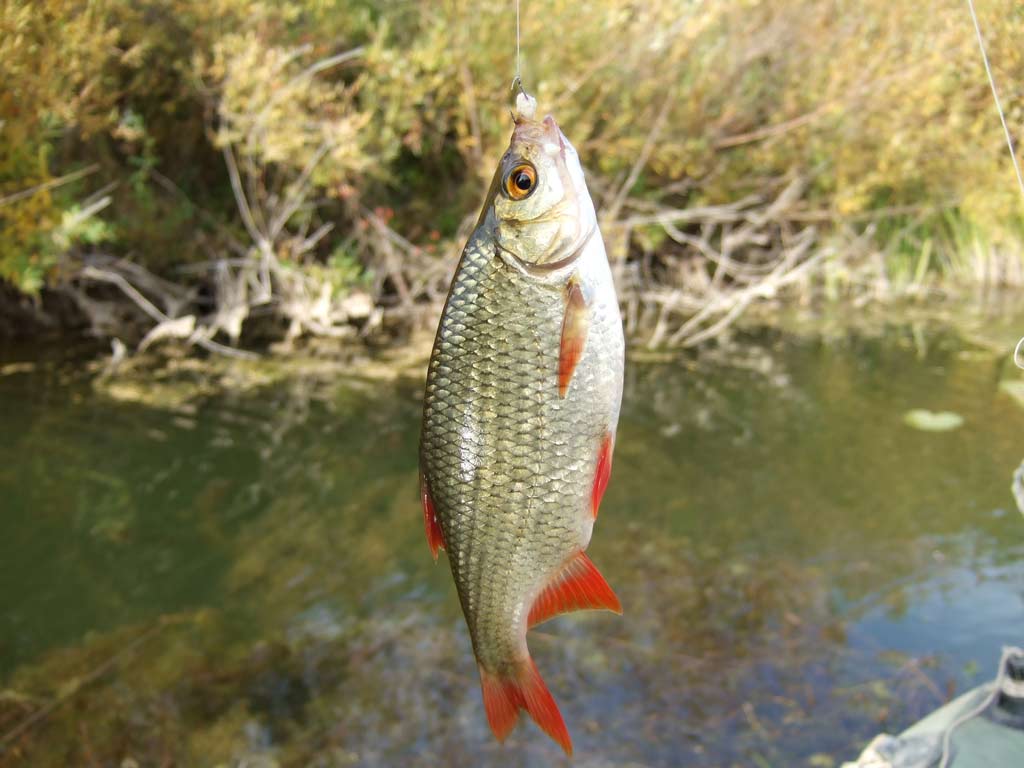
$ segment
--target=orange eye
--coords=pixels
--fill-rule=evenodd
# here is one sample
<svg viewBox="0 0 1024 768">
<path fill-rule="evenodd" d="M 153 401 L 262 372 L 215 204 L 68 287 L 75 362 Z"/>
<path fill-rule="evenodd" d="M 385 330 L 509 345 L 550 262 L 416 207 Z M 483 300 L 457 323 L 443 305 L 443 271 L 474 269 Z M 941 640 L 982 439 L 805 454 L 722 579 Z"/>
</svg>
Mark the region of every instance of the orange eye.
<svg viewBox="0 0 1024 768">
<path fill-rule="evenodd" d="M 536 172 L 532 165 L 526 164 L 521 164 L 512 169 L 505 179 L 505 191 L 512 200 L 521 200 L 525 198 L 533 191 L 536 180 Z"/>
</svg>

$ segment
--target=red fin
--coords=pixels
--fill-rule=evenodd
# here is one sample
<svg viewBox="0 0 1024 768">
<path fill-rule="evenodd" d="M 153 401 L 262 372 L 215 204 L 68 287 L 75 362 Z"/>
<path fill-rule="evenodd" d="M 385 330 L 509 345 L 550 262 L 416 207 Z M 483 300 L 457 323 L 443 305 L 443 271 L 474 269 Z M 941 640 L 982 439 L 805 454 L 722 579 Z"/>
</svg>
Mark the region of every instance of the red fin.
<svg viewBox="0 0 1024 768">
<path fill-rule="evenodd" d="M 593 517 L 597 518 L 600 504 L 610 479 L 614 441 L 614 433 L 608 432 L 603 440 L 599 451 L 591 497 L 591 505 Z"/>
<path fill-rule="evenodd" d="M 577 610 L 596 609 L 605 609 L 621 614 L 622 608 L 618 598 L 586 554 L 581 551 L 572 559 L 566 565 L 556 578 L 542 591 L 534 602 L 528 617 L 528 626 L 532 627 L 557 615 Z"/>
<path fill-rule="evenodd" d="M 585 345 L 589 323 L 589 313 L 583 293 L 577 278 L 571 277 L 566 285 L 566 305 L 561 334 L 558 377 L 559 381 L 559 394 L 562 399 L 566 396 L 572 377 Z"/>
<path fill-rule="evenodd" d="M 425 478 L 420 474 L 420 491 L 423 508 L 426 535 L 433 557 L 436 563 L 439 548 L 446 548 L 441 527 L 437 519 L 434 505 Z"/>
<path fill-rule="evenodd" d="M 543 731 L 562 747 L 567 755 L 572 755 L 572 742 L 557 705 L 531 658 L 527 659 L 519 664 L 512 677 L 502 676 L 479 667 L 485 711 L 492 731 L 499 741 L 504 741 L 516 724 L 519 710 L 524 709 Z"/>
</svg>

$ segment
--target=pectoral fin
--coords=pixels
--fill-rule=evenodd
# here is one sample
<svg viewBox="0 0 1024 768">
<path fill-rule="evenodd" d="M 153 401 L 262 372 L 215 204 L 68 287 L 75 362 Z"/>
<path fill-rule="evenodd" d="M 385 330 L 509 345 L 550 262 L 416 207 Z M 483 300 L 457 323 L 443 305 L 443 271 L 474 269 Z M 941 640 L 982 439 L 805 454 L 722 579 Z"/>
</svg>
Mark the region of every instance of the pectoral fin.
<svg viewBox="0 0 1024 768">
<path fill-rule="evenodd" d="M 579 279 L 574 275 L 566 284 L 565 312 L 562 325 L 558 376 L 560 397 L 564 398 L 568 391 L 574 372 L 583 352 L 589 327 L 589 310 Z"/>
</svg>

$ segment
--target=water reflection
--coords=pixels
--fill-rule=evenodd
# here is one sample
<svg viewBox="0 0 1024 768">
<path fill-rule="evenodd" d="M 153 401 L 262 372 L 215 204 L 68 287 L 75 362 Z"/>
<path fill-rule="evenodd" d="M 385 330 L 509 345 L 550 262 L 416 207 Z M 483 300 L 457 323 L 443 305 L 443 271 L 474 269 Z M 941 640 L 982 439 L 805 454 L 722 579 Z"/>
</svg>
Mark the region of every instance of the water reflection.
<svg viewBox="0 0 1024 768">
<path fill-rule="evenodd" d="M 481 710 L 474 663 L 448 570 L 431 562 L 415 506 L 420 385 L 349 382 L 325 386 L 300 379 L 247 394 L 210 396 L 161 408 L 113 401 L 45 369 L 0 377 L 0 397 L 9 416 L 0 450 L 0 562 L 5 563 L 0 612 L 0 764 L 208 764 L 262 761 L 269 765 L 559 765 L 559 749 L 524 722 L 503 748 L 492 741 Z M 531 635 L 531 648 L 575 735 L 576 765 L 830 765 L 880 729 L 899 730 L 956 691 L 988 675 L 1002 645 L 1024 637 L 1024 526 L 1013 510 L 1008 480 L 1021 458 L 1024 409 L 999 388 L 1000 361 L 964 352 L 953 337 L 905 345 L 899 332 L 880 338 L 851 337 L 839 343 L 771 337 L 726 363 L 630 367 L 612 485 L 589 553 L 621 597 L 626 615 L 581 614 L 556 620 Z M 926 433 L 905 426 L 902 414 L 914 408 L 957 412 L 965 423 L 953 432 Z M 48 714 L 20 731 L 19 724 L 43 710 Z"/>
</svg>

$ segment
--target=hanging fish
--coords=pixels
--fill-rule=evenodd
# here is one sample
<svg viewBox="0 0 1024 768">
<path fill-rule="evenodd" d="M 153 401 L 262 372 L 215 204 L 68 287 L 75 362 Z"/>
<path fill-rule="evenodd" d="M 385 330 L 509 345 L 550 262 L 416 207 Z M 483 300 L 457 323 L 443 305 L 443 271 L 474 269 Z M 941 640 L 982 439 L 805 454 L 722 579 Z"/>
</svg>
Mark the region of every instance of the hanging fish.
<svg viewBox="0 0 1024 768">
<path fill-rule="evenodd" d="M 602 238 L 577 153 L 551 117 L 534 120 L 536 101 L 522 92 L 517 97 L 511 143 L 499 163 L 479 220 L 462 254 L 440 321 L 428 370 L 420 450 L 421 490 L 427 539 L 436 561 L 438 548 L 446 549 L 478 664 L 485 711 L 494 736 L 504 741 L 523 710 L 570 755 L 572 743 L 558 708 L 532 660 L 525 640 L 528 629 L 562 612 L 604 608 L 621 614 L 620 601 L 585 553 L 609 477 L 622 391 L 624 344 L 620 314 Z"/>
</svg>

